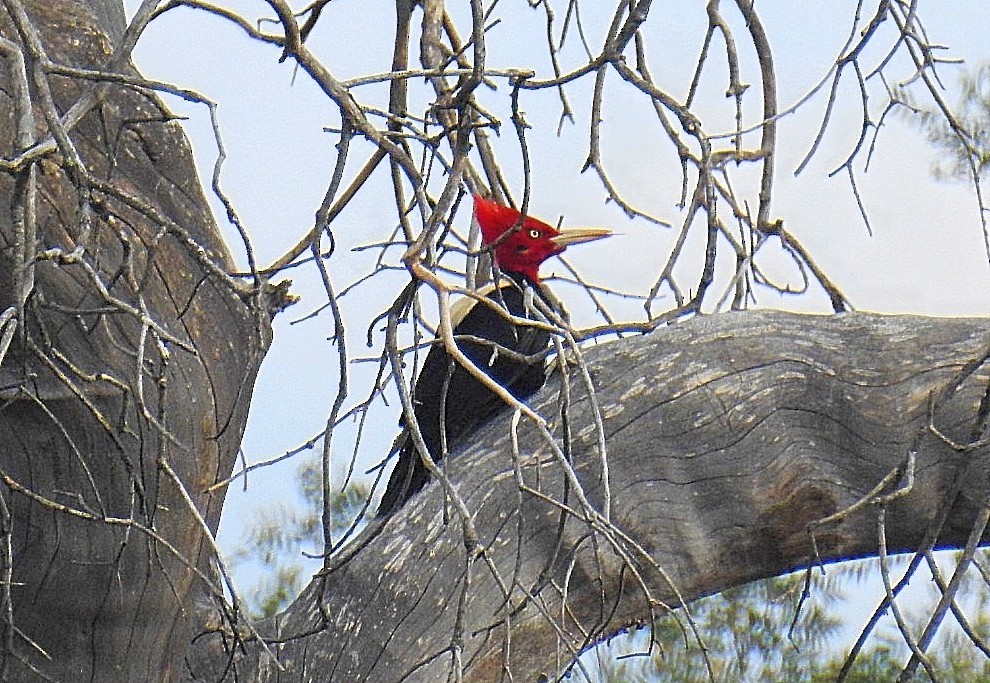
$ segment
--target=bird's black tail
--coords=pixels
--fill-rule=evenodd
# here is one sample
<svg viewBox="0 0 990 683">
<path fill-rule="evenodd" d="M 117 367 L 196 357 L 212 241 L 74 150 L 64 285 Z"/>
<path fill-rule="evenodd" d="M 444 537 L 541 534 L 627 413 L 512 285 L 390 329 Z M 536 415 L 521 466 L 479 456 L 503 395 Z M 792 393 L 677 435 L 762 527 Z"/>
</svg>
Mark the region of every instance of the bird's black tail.
<svg viewBox="0 0 990 683">
<path fill-rule="evenodd" d="M 377 517 L 388 516 L 400 508 L 407 500 L 424 487 L 429 478 L 429 474 L 421 459 L 412 438 L 407 433 L 403 442 L 398 449 L 399 454 L 397 462 L 390 476 L 384 493 L 377 510 Z"/>
</svg>

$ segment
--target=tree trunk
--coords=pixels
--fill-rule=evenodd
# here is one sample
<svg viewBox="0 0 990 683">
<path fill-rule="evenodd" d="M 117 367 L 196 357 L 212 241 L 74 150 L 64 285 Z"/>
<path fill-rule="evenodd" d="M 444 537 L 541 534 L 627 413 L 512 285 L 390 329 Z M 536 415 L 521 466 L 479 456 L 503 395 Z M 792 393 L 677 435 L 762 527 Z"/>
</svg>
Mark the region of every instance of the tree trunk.
<svg viewBox="0 0 990 683">
<path fill-rule="evenodd" d="M 121 85 L 101 86 L 86 115 L 43 155 L 19 155 L 59 127 L 48 106 L 63 114 L 93 85 L 84 79 L 45 76 L 39 44 L 56 63 L 94 68 L 107 64 L 111 49 L 89 7 L 105 22 L 115 21 L 112 5 L 98 0 L 21 0 L 0 16 L 4 77 L 0 242 L 0 332 L 19 324 L 0 370 L 0 572 L 0 626 L 4 680 L 127 681 L 179 680 L 322 681 L 446 680 L 450 669 L 462 669 L 465 680 L 492 681 L 511 671 L 517 681 L 555 676 L 589 644 L 700 596 L 803 566 L 878 553 L 881 512 L 889 552 L 920 548 L 936 527 L 938 545 L 961 546 L 988 495 L 985 467 L 987 321 L 863 315 L 816 317 L 767 312 L 710 316 L 585 351 L 597 410 L 577 369 L 566 384 L 558 375 L 531 403 L 544 415 L 566 415 L 544 431 L 522 418 L 513 438 L 510 414 L 495 419 L 445 469 L 471 518 L 465 520 L 435 481 L 386 522 L 377 522 L 312 583 L 289 610 L 261 627 L 265 646 L 246 629 L 222 627 L 214 615 L 207 529 L 215 530 L 224 491 L 206 489 L 229 474 L 241 436 L 254 376 L 270 337 L 268 312 L 279 305 L 278 290 L 229 279 L 230 259 L 216 232 L 181 132 L 153 96 Z M 18 82 L 20 45 L 33 44 L 18 5 L 41 33 Z M 816 529 L 817 559 L 808 526 L 865 498 L 871 503 Z"/>
<path fill-rule="evenodd" d="M 92 81 L 46 75 L 46 57 L 57 64 L 94 69 L 106 67 L 112 48 L 84 6 L 65 0 L 36 0 L 6 5 L 0 13 L 4 86 L 0 145 L 6 164 L 0 178 L 0 315 L 7 314 L 5 330 L 20 322 L 0 369 L 0 519 L 0 564 L 8 590 L 1 595 L 2 680 L 119 681 L 177 680 L 194 627 L 194 605 L 206 591 L 212 552 L 205 529 L 216 530 L 224 492 L 204 490 L 230 472 L 241 438 L 254 377 L 270 337 L 269 320 L 244 300 L 251 292 L 223 275 L 231 265 L 204 197 L 182 131 L 155 98 L 140 90 L 105 84 L 79 123 L 53 124 L 88 92 L 98 92 Z M 42 154 L 20 155 L 51 134 L 53 127 L 66 137 Z"/>
</svg>

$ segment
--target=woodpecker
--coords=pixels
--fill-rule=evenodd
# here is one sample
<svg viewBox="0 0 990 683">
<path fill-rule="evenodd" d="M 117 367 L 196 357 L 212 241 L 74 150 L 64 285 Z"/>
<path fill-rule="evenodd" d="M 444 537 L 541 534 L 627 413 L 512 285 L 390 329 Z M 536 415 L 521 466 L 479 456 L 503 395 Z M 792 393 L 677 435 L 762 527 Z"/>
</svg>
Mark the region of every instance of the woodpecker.
<svg viewBox="0 0 990 683">
<path fill-rule="evenodd" d="M 539 297 L 548 307 L 553 305 L 539 277 L 539 266 L 549 258 L 562 252 L 570 245 L 604 238 L 612 234 L 609 230 L 594 228 L 559 230 L 533 217 L 523 216 L 514 209 L 474 195 L 474 212 L 485 246 L 491 248 L 497 281 L 479 292 L 516 318 L 533 319 L 533 297 Z M 430 456 L 438 461 L 503 406 L 504 401 L 448 354 L 441 342 L 432 346 L 423 363 L 413 391 L 414 414 Z M 542 387 L 546 379 L 544 362 L 526 362 L 521 356 L 533 356 L 546 350 L 550 342 L 550 332 L 529 325 L 514 325 L 501 313 L 473 298 L 464 298 L 450 309 L 454 339 L 465 356 L 518 399 L 525 399 Z M 391 514 L 426 484 L 429 476 L 410 435 L 407 429 L 397 442 L 399 456 L 378 509 L 378 517 Z"/>
</svg>

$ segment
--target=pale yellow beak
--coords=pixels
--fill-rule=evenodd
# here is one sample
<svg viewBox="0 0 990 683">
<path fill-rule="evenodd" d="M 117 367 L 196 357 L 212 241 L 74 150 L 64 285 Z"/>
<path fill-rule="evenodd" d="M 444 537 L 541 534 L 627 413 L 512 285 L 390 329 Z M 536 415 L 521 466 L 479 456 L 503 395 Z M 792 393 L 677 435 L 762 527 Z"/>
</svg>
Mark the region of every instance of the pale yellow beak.
<svg viewBox="0 0 990 683">
<path fill-rule="evenodd" d="M 575 228 L 561 231 L 560 233 L 550 239 L 561 251 L 571 245 L 598 240 L 613 235 L 611 230 L 599 228 Z"/>
</svg>

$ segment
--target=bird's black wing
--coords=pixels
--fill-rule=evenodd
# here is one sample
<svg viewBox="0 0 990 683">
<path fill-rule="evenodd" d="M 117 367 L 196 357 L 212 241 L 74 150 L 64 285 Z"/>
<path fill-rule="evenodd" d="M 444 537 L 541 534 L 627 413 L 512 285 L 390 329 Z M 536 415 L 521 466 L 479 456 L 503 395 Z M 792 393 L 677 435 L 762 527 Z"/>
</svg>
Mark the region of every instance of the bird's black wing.
<svg viewBox="0 0 990 683">
<path fill-rule="evenodd" d="M 464 440 L 504 405 L 503 400 L 481 381 L 451 358 L 441 343 L 435 343 L 427 354 L 414 388 L 413 397 L 416 418 L 425 443 L 432 456 L 436 461 Z M 462 352 L 491 378 L 518 398 L 526 398 L 542 387 L 545 381 L 544 361 L 528 362 L 499 351 L 506 349 L 530 357 L 546 350 L 550 339 L 549 332 L 529 326 L 516 326 L 490 307 L 474 301 L 458 320 L 453 320 L 455 340 Z M 429 477 L 411 437 L 407 434 L 378 510 L 380 516 L 392 513 L 424 486 Z M 526 305 L 527 283 L 514 278 L 503 277 L 502 286 L 489 292 L 487 297 L 517 317 L 533 318 Z"/>
</svg>

